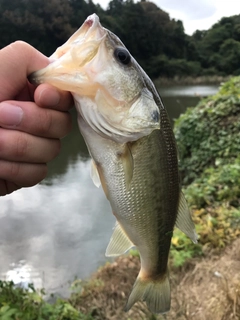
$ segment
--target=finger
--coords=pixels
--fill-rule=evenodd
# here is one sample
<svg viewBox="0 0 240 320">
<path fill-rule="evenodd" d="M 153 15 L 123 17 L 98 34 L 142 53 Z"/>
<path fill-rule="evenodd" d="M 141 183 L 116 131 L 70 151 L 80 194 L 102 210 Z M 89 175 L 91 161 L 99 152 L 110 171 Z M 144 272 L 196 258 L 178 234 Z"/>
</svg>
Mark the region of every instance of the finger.
<svg viewBox="0 0 240 320">
<path fill-rule="evenodd" d="M 18 101 L 5 101 L 0 103 L 0 126 L 4 128 L 14 129 L 26 132 L 33 135 L 50 138 L 54 138 L 58 139 L 63 137 L 70 132 L 71 128 L 71 118 L 70 114 L 66 112 L 62 112 L 50 109 L 46 109 L 38 107 L 34 102 Z"/>
<path fill-rule="evenodd" d="M 0 101 L 12 99 L 21 91 L 25 88 L 28 84 L 27 76 L 34 71 L 38 70 L 45 67 L 49 64 L 49 59 L 34 48 L 26 43 L 21 41 L 18 41 L 11 44 L 0 50 L 0 60 L 5 63 L 1 63 L 0 83 L 1 81 L 0 94 Z"/>
<path fill-rule="evenodd" d="M 53 87 L 48 84 L 40 84 L 35 91 L 34 95 L 34 99 L 37 105 L 44 108 L 48 108 L 55 109 L 61 111 L 67 111 L 74 106 L 72 95 L 68 92 L 59 90 Z"/>
<path fill-rule="evenodd" d="M 45 163 L 50 161 L 56 157 L 59 153 L 60 149 L 60 140 L 56 139 L 48 139 L 34 136 L 27 133 L 21 132 L 16 130 L 12 130 L 0 128 L 0 159 L 10 161 L 26 162 L 37 163 Z"/>
<path fill-rule="evenodd" d="M 29 187 L 34 185 L 38 183 L 43 180 L 46 176 L 47 172 L 47 164 L 36 164 L 28 163 L 12 162 L 0 160 L 0 176 L 1 180 L 0 187 L 0 195 L 5 195 L 3 194 L 12 190 L 8 188 L 14 189 L 13 183 L 14 184 L 19 187 Z M 11 181 L 13 185 L 8 185 Z M 2 181 L 5 180 L 5 182 Z"/>
<path fill-rule="evenodd" d="M 17 185 L 13 182 L 1 179 L 0 180 L 0 196 L 2 196 L 12 193 L 12 192 L 17 190 L 21 188 L 21 187 Z"/>
</svg>

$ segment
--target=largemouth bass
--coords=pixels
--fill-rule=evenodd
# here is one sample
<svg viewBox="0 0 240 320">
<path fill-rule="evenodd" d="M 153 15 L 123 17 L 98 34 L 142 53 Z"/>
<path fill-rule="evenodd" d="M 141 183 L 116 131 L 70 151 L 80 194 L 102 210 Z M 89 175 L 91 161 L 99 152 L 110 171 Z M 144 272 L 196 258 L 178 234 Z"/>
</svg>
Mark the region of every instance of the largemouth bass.
<svg viewBox="0 0 240 320">
<path fill-rule="evenodd" d="M 89 16 L 78 31 L 50 57 L 52 62 L 45 68 L 30 75 L 29 80 L 34 84 L 48 83 L 60 89 L 70 91 L 74 98 L 78 116 L 79 127 L 87 145 L 92 159 L 91 176 L 96 186 L 101 185 L 110 204 L 117 222 L 109 244 L 106 251 L 106 256 L 117 256 L 127 252 L 131 247 L 136 247 L 140 253 L 141 268 L 125 308 L 126 312 L 139 300 L 146 301 L 148 308 L 154 313 L 166 313 L 170 308 L 171 297 L 168 270 L 168 258 L 173 230 L 175 225 L 188 235 L 193 242 L 197 242 L 197 237 L 187 204 L 181 192 L 179 178 L 177 152 L 174 136 L 167 113 L 153 84 L 149 78 L 116 35 L 101 26 L 97 14 Z"/>
</svg>

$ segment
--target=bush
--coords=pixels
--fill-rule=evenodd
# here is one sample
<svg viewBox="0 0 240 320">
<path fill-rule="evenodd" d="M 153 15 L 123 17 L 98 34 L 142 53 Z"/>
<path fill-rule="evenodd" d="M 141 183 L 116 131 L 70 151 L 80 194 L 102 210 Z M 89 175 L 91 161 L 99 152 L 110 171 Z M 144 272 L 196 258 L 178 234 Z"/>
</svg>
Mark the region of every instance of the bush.
<svg viewBox="0 0 240 320">
<path fill-rule="evenodd" d="M 232 79 L 221 87 L 219 91 L 215 96 L 204 99 L 194 108 L 189 109 L 175 122 L 175 133 L 180 155 L 180 171 L 184 185 L 188 185 L 201 175 L 203 171 L 210 167 L 215 169 L 221 165 L 233 163 L 240 153 L 240 76 Z"/>
<path fill-rule="evenodd" d="M 43 299 L 44 291 L 37 292 L 34 288 L 33 285 L 29 285 L 28 289 L 21 288 L 19 287 L 15 287 L 13 282 L 0 281 L 0 319 L 3 320 L 92 320 L 93 318 L 89 315 L 84 315 L 81 313 L 66 301 L 61 299 L 59 299 L 53 304 L 48 303 Z"/>
<path fill-rule="evenodd" d="M 171 255 L 174 266 L 179 266 L 183 265 L 187 259 L 203 253 L 212 248 L 218 249 L 223 247 L 240 235 L 239 227 L 240 221 L 240 124 L 240 77 L 235 77 L 221 86 L 219 91 L 215 96 L 204 99 L 194 108 L 188 109 L 175 123 L 175 134 L 180 155 L 180 171 L 184 186 L 184 193 L 193 212 L 193 217 L 199 237 L 199 245 L 194 246 L 188 238 L 178 230 L 173 234 Z"/>
</svg>

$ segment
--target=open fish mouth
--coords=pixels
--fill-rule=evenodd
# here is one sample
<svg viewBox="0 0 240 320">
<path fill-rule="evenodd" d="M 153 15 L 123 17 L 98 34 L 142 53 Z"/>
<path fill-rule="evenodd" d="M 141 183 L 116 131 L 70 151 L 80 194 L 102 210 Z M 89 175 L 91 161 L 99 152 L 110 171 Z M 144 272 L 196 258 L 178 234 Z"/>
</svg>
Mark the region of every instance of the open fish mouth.
<svg viewBox="0 0 240 320">
<path fill-rule="evenodd" d="M 107 30 L 101 26 L 97 14 L 93 14 L 88 17 L 80 28 L 70 37 L 68 41 L 56 50 L 54 54 L 50 56 L 50 63 L 47 67 L 32 73 L 28 78 L 31 83 L 34 84 L 48 83 L 60 89 L 73 92 L 74 93 L 88 95 L 93 95 L 97 89 L 93 87 L 95 86 L 91 78 L 91 74 L 95 74 L 96 70 L 94 71 L 90 68 L 85 68 L 98 54 L 100 47 L 104 45 L 104 40 L 107 34 Z M 92 90 L 89 90 L 91 86 L 92 83 Z"/>
</svg>

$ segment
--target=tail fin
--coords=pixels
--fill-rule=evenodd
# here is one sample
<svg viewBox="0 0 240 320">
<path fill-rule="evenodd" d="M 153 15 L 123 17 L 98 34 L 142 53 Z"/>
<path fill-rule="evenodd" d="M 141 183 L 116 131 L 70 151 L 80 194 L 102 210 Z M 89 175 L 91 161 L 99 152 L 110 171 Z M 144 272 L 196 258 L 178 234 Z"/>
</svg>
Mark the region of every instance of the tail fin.
<svg viewBox="0 0 240 320">
<path fill-rule="evenodd" d="M 137 278 L 130 295 L 128 301 L 124 310 L 127 311 L 138 301 L 141 300 L 146 301 L 147 305 L 149 309 L 152 313 L 165 313 L 170 310 L 171 298 L 170 286 L 168 274 L 165 277 L 158 280 L 144 280 L 139 276 Z"/>
</svg>

